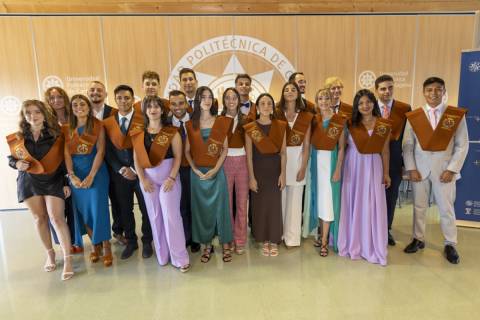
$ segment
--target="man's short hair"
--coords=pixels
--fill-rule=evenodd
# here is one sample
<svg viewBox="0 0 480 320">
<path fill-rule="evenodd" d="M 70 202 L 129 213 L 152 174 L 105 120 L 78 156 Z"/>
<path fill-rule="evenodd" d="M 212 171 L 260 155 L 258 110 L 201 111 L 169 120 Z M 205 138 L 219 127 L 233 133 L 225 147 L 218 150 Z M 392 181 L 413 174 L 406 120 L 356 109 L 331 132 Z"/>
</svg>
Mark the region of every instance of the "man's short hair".
<svg viewBox="0 0 480 320">
<path fill-rule="evenodd" d="M 388 81 L 394 81 L 392 76 L 388 75 L 389 74 L 385 74 L 380 76 L 375 80 L 375 89 L 378 89 L 380 83 Z"/>
<path fill-rule="evenodd" d="M 106 89 L 105 85 L 100 81 L 96 80 L 94 80 L 90 82 L 90 86 L 93 84 L 97 84 L 101 85 L 104 89 Z"/>
<path fill-rule="evenodd" d="M 296 72 L 292 73 L 289 77 L 288 82 L 295 82 L 295 79 L 297 75 L 304 75 L 304 73 L 302 72 Z"/>
<path fill-rule="evenodd" d="M 247 74 L 238 74 L 236 77 L 234 82 L 236 86 L 238 80 L 241 79 L 248 79 L 251 84 L 252 82 L 252 81 L 251 77 Z"/>
<path fill-rule="evenodd" d="M 336 76 L 331 76 L 333 77 L 328 77 L 325 81 L 324 87 L 331 89 L 330 88 L 336 85 L 338 85 L 342 87 L 344 87 L 344 83 L 343 82 L 340 78 Z"/>
<path fill-rule="evenodd" d="M 423 89 L 425 89 L 425 87 L 434 83 L 437 83 L 441 85 L 445 88 L 445 81 L 442 79 L 438 77 L 430 77 L 426 79 L 423 84 Z"/>
<path fill-rule="evenodd" d="M 116 96 L 118 92 L 123 91 L 129 91 L 131 93 L 132 97 L 134 97 L 134 93 L 133 89 L 129 86 L 124 84 L 120 85 L 118 85 L 114 90 L 114 95 Z"/>
<path fill-rule="evenodd" d="M 145 71 L 142 75 L 142 82 L 146 80 L 147 79 L 154 79 L 160 82 L 160 78 L 158 73 L 157 72 L 148 70 L 149 71 Z"/>
<path fill-rule="evenodd" d="M 186 97 L 185 93 L 179 90 L 173 90 L 169 92 L 169 99 L 173 96 L 183 96 L 186 102 Z"/>
<path fill-rule="evenodd" d="M 183 74 L 192 73 L 195 80 L 197 80 L 196 75 L 193 69 L 189 68 L 182 68 L 179 73 L 179 79 L 181 80 Z"/>
</svg>

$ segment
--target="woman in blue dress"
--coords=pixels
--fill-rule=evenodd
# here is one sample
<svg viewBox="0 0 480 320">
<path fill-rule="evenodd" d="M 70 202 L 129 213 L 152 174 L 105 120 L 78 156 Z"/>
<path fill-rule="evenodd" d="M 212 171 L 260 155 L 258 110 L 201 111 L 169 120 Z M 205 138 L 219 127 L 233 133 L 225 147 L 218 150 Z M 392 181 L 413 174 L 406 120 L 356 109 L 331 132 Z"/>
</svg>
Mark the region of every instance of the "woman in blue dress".
<svg viewBox="0 0 480 320">
<path fill-rule="evenodd" d="M 65 141 L 65 161 L 72 189 L 72 199 L 76 225 L 76 243 L 82 243 L 82 234 L 88 233 L 94 248 L 89 256 L 92 263 L 99 261 L 102 251 L 103 243 L 103 263 L 107 267 L 112 265 L 112 256 L 110 244 L 110 217 L 108 205 L 108 192 L 109 178 L 106 166 L 103 160 L 105 152 L 105 133 L 101 122 L 93 116 L 91 105 L 86 96 L 76 95 L 71 98 L 71 113 L 69 125 L 64 126 Z"/>
</svg>

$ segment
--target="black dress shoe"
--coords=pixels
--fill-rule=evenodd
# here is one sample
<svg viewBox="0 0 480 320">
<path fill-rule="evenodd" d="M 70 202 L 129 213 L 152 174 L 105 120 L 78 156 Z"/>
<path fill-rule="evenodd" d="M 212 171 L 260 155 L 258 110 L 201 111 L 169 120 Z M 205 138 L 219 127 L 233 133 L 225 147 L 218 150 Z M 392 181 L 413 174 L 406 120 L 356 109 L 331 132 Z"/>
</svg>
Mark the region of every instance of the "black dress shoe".
<svg viewBox="0 0 480 320">
<path fill-rule="evenodd" d="M 425 242 L 419 240 L 414 238 L 412 241 L 404 250 L 405 253 L 414 253 L 418 251 L 420 249 L 424 249 L 425 247 Z"/>
<path fill-rule="evenodd" d="M 134 251 L 138 249 L 138 244 L 136 243 L 128 243 L 125 248 L 121 255 L 121 258 L 122 260 L 127 259 L 133 255 Z"/>
<path fill-rule="evenodd" d="M 393 246 L 397 245 L 396 244 L 395 239 L 394 241 L 393 234 L 392 236 L 390 229 L 388 232 L 388 245 Z"/>
<path fill-rule="evenodd" d="M 446 258 L 450 263 L 454 264 L 458 264 L 460 260 L 460 258 L 454 246 L 450 245 L 446 245 L 444 249 L 444 251 Z"/>
<path fill-rule="evenodd" d="M 145 243 L 143 244 L 142 257 L 146 259 L 146 258 L 150 258 L 153 254 L 153 249 L 151 243 Z"/>
<path fill-rule="evenodd" d="M 192 253 L 196 253 L 196 252 L 200 251 L 201 246 L 200 244 L 195 242 L 191 242 L 190 247 L 190 249 Z"/>
</svg>

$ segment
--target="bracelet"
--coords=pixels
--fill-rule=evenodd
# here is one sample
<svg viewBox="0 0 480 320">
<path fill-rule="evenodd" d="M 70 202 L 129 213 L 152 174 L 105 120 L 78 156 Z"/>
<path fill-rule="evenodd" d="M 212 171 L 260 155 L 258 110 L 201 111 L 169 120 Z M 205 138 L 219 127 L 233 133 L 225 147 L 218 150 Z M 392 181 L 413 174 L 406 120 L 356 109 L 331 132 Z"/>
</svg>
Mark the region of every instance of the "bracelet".
<svg viewBox="0 0 480 320">
<path fill-rule="evenodd" d="M 167 178 L 173 181 L 176 181 L 176 178 L 175 178 L 171 176 L 170 176 Z"/>
</svg>

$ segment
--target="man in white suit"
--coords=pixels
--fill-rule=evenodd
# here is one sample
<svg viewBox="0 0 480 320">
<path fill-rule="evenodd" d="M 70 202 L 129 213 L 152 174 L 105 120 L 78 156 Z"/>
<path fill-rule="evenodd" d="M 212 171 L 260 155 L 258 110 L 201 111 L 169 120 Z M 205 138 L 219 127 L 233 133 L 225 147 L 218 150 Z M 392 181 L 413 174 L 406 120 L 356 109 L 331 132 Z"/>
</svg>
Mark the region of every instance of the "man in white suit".
<svg viewBox="0 0 480 320">
<path fill-rule="evenodd" d="M 405 167 L 409 174 L 413 188 L 414 209 L 413 224 L 413 240 L 403 251 L 407 253 L 413 253 L 425 247 L 425 236 L 426 213 L 428 205 L 430 190 L 432 190 L 440 215 L 440 222 L 444 238 L 445 247 L 444 251 L 446 259 L 451 263 L 458 264 L 460 259 L 455 247 L 457 243 L 457 232 L 455 219 L 454 204 L 456 193 L 456 183 L 468 151 L 469 142 L 466 121 L 464 116 L 463 109 L 449 107 L 441 101 L 445 91 L 445 82 L 441 79 L 434 76 L 425 80 L 423 87 L 423 94 L 427 103 L 421 108 L 407 113 L 408 120 L 406 125 L 403 142 L 403 154 Z M 443 140 L 434 133 L 443 130 L 450 133 L 450 137 L 443 135 Z M 430 137 L 429 141 L 424 137 Z"/>
</svg>

